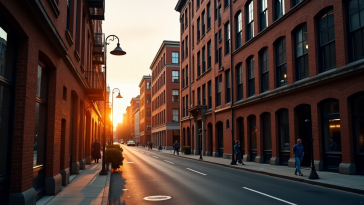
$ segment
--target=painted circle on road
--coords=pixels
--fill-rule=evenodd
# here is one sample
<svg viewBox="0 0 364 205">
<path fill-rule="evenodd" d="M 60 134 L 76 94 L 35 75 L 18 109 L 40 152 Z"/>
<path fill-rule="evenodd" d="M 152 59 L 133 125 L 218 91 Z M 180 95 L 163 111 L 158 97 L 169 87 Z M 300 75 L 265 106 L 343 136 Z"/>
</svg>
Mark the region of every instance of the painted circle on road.
<svg viewBox="0 0 364 205">
<path fill-rule="evenodd" d="M 150 196 L 143 198 L 144 200 L 153 201 L 159 201 L 168 200 L 172 198 L 171 196 L 167 196 L 160 195 L 156 196 Z"/>
</svg>

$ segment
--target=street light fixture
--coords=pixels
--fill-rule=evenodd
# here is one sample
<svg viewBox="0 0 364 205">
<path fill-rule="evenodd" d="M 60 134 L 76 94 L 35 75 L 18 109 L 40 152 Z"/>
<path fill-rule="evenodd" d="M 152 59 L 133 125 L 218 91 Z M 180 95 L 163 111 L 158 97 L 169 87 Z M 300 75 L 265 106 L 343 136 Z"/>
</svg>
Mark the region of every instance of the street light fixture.
<svg viewBox="0 0 364 205">
<path fill-rule="evenodd" d="M 311 121 L 308 119 L 306 119 L 305 122 L 306 123 L 309 130 L 310 137 L 311 155 L 311 169 L 310 173 L 308 177 L 310 179 L 319 179 L 319 177 L 315 169 L 313 154 L 313 139 L 312 135 L 311 124 L 310 125 Z"/>
<path fill-rule="evenodd" d="M 103 148 L 102 165 L 102 169 L 99 174 L 100 175 L 107 175 L 107 172 L 105 168 L 105 150 L 106 142 L 105 144 L 106 138 L 106 128 L 105 124 L 106 120 L 106 99 L 104 99 L 104 112 L 103 121 L 104 125 L 103 130 L 104 135 L 103 142 Z M 120 56 L 120 55 L 124 55 L 127 53 L 120 48 L 119 39 L 116 35 L 110 35 L 106 38 L 104 46 L 105 48 L 105 53 L 107 53 L 107 45 L 109 45 L 109 43 L 107 43 L 108 39 L 110 38 L 110 41 L 114 41 L 115 39 L 115 37 L 118 41 L 117 46 L 114 50 L 110 52 L 110 54 Z M 104 68 L 105 72 L 105 94 L 106 92 L 107 72 L 107 68 L 106 64 L 107 60 L 107 55 L 105 55 L 105 64 Z M 109 37 L 113 37 L 111 38 Z"/>
<path fill-rule="evenodd" d="M 113 135 L 114 131 L 113 127 L 114 129 L 113 124 L 114 124 L 113 117 L 114 117 L 113 110 L 114 112 L 113 105 L 114 105 L 113 101 L 114 97 L 113 98 L 114 93 L 116 90 L 119 91 L 118 96 L 115 98 L 123 98 L 120 94 L 120 90 L 118 88 L 114 88 L 112 92 L 112 133 L 111 144 L 113 144 Z"/>
</svg>

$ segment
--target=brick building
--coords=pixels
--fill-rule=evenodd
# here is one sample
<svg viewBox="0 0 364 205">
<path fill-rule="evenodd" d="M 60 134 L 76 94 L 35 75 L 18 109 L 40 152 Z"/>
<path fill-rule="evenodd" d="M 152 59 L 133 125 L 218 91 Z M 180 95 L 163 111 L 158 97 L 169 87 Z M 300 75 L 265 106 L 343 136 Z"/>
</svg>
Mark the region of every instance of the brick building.
<svg viewBox="0 0 364 205">
<path fill-rule="evenodd" d="M 121 139 L 125 142 L 131 140 L 131 118 L 132 114 L 131 110 L 131 106 L 128 106 L 126 109 L 126 113 L 123 114 L 123 118 L 121 130 Z"/>
<path fill-rule="evenodd" d="M 179 102 L 180 98 L 179 93 L 180 86 L 179 65 L 179 51 L 180 43 L 175 41 L 163 41 L 150 67 L 152 74 L 152 139 L 153 145 L 156 147 L 160 145 L 165 149 L 172 149 L 173 142 L 179 139 L 180 135 L 179 114 Z"/>
<path fill-rule="evenodd" d="M 130 117 L 131 133 L 130 140 L 132 140 L 135 142 L 139 142 L 136 140 L 139 140 L 139 133 L 135 132 L 139 130 L 140 129 L 135 129 L 139 126 L 139 123 L 137 123 L 136 123 L 135 118 L 136 120 L 136 113 L 138 116 L 139 111 L 140 101 L 140 95 L 138 95 L 138 96 L 131 99 L 130 103 L 131 107 L 130 110 Z M 136 128 L 136 124 L 137 124 L 137 127 Z"/>
<path fill-rule="evenodd" d="M 201 128 L 203 154 L 218 157 L 231 158 L 233 140 L 239 140 L 245 161 L 278 165 L 294 166 L 294 158 L 290 151 L 298 138 L 302 139 L 306 152 L 302 166 L 309 166 L 311 157 L 310 136 L 311 127 L 314 143 L 313 152 L 316 169 L 349 174 L 364 174 L 364 90 L 364 24 L 358 24 L 363 16 L 364 6 L 356 0 L 343 1 L 339 0 L 326 1 L 306 0 L 220 0 L 178 0 L 175 9 L 180 13 L 181 35 L 181 131 L 181 144 L 191 146 L 195 154 L 199 153 L 199 144 L 198 135 Z M 305 123 L 306 118 L 311 122 Z"/>
<path fill-rule="evenodd" d="M 100 140 L 103 135 L 103 120 L 104 110 L 102 106 L 105 99 L 105 87 L 104 73 L 102 67 L 105 57 L 104 48 L 104 35 L 102 31 L 102 21 L 104 17 L 104 0 L 68 1 L 36 1 L 0 0 L 0 141 L 0 200 L 2 204 L 33 204 L 44 195 L 55 195 L 68 184 L 70 174 L 78 174 L 86 165 L 91 163 L 91 144 L 96 138 Z"/>
<path fill-rule="evenodd" d="M 151 141 L 151 76 L 149 75 L 144 75 L 139 85 L 140 89 L 140 122 L 139 120 L 140 126 L 139 125 L 140 132 L 140 144 L 143 145 L 147 145 L 147 142 Z"/>
</svg>

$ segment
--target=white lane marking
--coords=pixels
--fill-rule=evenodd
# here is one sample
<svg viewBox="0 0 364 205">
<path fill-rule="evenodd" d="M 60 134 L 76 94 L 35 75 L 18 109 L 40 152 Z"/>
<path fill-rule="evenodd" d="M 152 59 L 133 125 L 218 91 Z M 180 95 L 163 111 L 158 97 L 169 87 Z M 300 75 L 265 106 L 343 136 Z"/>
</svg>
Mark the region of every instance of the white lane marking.
<svg viewBox="0 0 364 205">
<path fill-rule="evenodd" d="M 153 156 L 154 158 L 158 158 L 159 157 Z"/>
<path fill-rule="evenodd" d="M 174 163 L 167 160 L 163 160 L 166 162 L 171 164 L 175 164 Z"/>
<path fill-rule="evenodd" d="M 272 198 L 277 200 L 280 201 L 284 202 L 291 205 L 296 205 L 296 204 L 283 200 L 276 197 L 274 197 L 264 193 L 251 189 L 250 189 L 246 187 L 242 187 L 245 189 L 259 194 Z"/>
<path fill-rule="evenodd" d="M 202 175 L 208 175 L 203 173 L 202 173 L 192 169 L 188 168 L 186 168 L 186 169 L 194 172 Z"/>
<path fill-rule="evenodd" d="M 135 163 L 133 162 L 126 162 L 129 163 Z"/>
</svg>

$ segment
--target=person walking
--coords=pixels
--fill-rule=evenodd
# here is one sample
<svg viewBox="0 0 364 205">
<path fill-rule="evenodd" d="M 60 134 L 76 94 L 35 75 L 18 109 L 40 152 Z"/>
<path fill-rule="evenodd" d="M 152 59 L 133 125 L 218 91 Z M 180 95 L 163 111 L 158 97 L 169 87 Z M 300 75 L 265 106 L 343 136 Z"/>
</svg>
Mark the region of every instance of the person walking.
<svg viewBox="0 0 364 205">
<path fill-rule="evenodd" d="M 147 143 L 147 148 L 148 150 L 150 145 L 149 144 L 149 140 Z"/>
<path fill-rule="evenodd" d="M 93 142 L 91 147 L 92 153 L 91 155 L 92 157 L 95 161 L 95 163 L 98 163 L 100 158 L 101 158 L 101 154 L 100 149 L 101 151 L 101 145 L 98 141 L 98 139 L 95 139 L 95 142 Z"/>
<path fill-rule="evenodd" d="M 152 151 L 153 144 L 154 143 L 150 142 L 150 148 Z"/>
<path fill-rule="evenodd" d="M 303 174 L 301 172 L 300 167 L 303 160 L 304 154 L 304 146 L 302 145 L 302 141 L 301 139 L 297 139 L 297 144 L 294 145 L 292 149 L 294 154 L 295 162 L 296 164 L 295 175 L 297 175 L 297 172 L 299 176 L 303 176 Z"/>
<path fill-rule="evenodd" d="M 179 147 L 180 149 L 178 141 L 176 140 L 174 144 L 173 143 L 174 153 L 173 153 L 174 155 L 176 151 L 178 156 L 179 154 Z"/>
<path fill-rule="evenodd" d="M 239 142 L 238 139 L 235 143 L 234 147 L 234 151 L 236 156 L 236 162 L 241 164 L 244 165 L 244 163 L 242 161 Z"/>
</svg>

